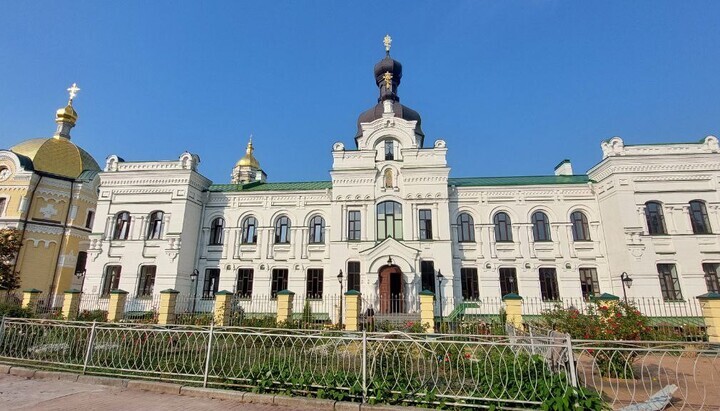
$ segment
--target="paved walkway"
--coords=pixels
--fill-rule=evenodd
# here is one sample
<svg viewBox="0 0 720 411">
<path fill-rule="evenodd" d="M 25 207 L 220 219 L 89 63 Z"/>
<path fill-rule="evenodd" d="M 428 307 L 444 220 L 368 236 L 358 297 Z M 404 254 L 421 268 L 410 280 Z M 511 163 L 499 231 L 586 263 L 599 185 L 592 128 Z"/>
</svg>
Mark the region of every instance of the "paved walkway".
<svg viewBox="0 0 720 411">
<path fill-rule="evenodd" d="M 229 400 L 196 398 L 178 395 L 153 393 L 145 391 L 99 385 L 91 385 L 64 381 L 44 379 L 30 379 L 6 374 L 0 376 L 0 410 L 71 410 L 78 411 L 101 410 L 105 411 L 126 410 L 207 410 L 286 411 L 290 410 L 309 411 L 317 409 L 312 407 L 286 407 L 275 405 L 243 403 Z"/>
</svg>

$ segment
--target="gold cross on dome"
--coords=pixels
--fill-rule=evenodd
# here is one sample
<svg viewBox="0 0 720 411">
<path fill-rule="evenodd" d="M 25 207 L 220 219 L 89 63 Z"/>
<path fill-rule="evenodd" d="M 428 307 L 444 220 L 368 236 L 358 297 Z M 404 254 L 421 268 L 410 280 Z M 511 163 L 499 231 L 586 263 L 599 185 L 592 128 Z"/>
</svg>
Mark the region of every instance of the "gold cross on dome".
<svg viewBox="0 0 720 411">
<path fill-rule="evenodd" d="M 72 103 L 73 99 L 76 97 L 77 93 L 81 90 L 77 85 L 76 83 L 72 83 L 74 84 L 69 88 L 67 90 L 69 93 L 69 103 Z"/>
<path fill-rule="evenodd" d="M 383 42 L 387 53 L 389 53 L 391 47 L 392 39 L 388 33 L 384 38 Z"/>
<path fill-rule="evenodd" d="M 392 91 L 392 79 L 393 77 L 391 73 L 389 72 L 385 72 L 383 76 L 383 78 L 385 82 L 385 86 L 387 90 Z"/>
</svg>

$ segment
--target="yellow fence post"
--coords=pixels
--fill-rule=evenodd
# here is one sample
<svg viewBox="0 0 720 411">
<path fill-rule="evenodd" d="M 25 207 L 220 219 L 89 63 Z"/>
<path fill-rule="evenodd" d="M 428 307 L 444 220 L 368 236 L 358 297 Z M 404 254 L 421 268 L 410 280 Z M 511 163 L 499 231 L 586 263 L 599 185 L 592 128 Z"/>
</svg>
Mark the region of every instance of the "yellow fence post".
<svg viewBox="0 0 720 411">
<path fill-rule="evenodd" d="M 435 320 L 434 315 L 434 293 L 428 290 L 424 290 L 419 293 L 420 302 L 421 320 L 421 324 L 424 328 L 426 333 L 434 333 L 434 324 Z"/>
<path fill-rule="evenodd" d="M 176 304 L 179 291 L 172 289 L 167 289 L 160 292 L 160 302 L 158 312 L 158 325 L 164 325 L 175 323 L 176 317 Z"/>
<path fill-rule="evenodd" d="M 522 311 L 523 299 L 520 295 L 513 293 L 505 295 L 502 299 L 505 304 L 505 310 L 507 318 L 506 321 L 514 326 L 515 328 L 522 329 L 523 327 Z"/>
<path fill-rule="evenodd" d="M 73 320 L 77 319 L 80 303 L 82 292 L 76 289 L 73 289 L 65 291 L 62 309 L 63 318 L 67 320 Z"/>
<path fill-rule="evenodd" d="M 278 324 L 286 322 L 290 320 L 292 316 L 294 295 L 293 291 L 286 290 L 282 290 L 277 293 L 277 322 Z"/>
<path fill-rule="evenodd" d="M 22 307 L 30 310 L 35 312 L 38 306 L 38 302 L 42 291 L 37 289 L 28 289 L 23 291 Z"/>
<path fill-rule="evenodd" d="M 712 344 L 720 344 L 720 293 L 716 293 L 707 293 L 697 297 L 700 303 L 708 337 L 708 341 Z"/>
<path fill-rule="evenodd" d="M 225 326 L 229 324 L 231 304 L 231 298 L 233 294 L 230 291 L 223 290 L 215 293 L 214 309 L 214 320 L 215 324 L 221 326 Z"/>
<path fill-rule="evenodd" d="M 108 310 L 108 322 L 116 322 L 122 320 L 124 317 L 124 310 L 128 292 L 123 290 L 117 290 L 110 291 L 110 296 Z"/>
<path fill-rule="evenodd" d="M 359 325 L 361 305 L 361 292 L 354 290 L 350 290 L 345 293 L 345 303 L 346 307 L 345 314 L 345 329 L 348 331 L 359 331 Z"/>
</svg>

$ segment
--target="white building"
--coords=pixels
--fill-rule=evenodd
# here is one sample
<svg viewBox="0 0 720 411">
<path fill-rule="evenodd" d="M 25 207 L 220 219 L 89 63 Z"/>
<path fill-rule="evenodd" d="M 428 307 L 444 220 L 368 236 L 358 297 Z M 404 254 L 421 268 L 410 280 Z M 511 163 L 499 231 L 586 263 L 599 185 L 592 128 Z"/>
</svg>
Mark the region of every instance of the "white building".
<svg viewBox="0 0 720 411">
<path fill-rule="evenodd" d="M 442 292 L 445 297 L 498 297 L 511 292 L 550 300 L 604 293 L 622 294 L 620 273 L 629 272 L 635 282 L 628 295 L 663 297 L 667 301 L 691 298 L 718 288 L 717 272 L 720 256 L 720 221 L 718 189 L 720 162 L 718 139 L 712 135 L 697 143 L 630 146 L 617 136 L 602 143 L 603 159 L 586 174 L 575 175 L 568 159 L 559 164 L 552 175 L 529 177 L 485 177 L 451 178 L 445 141 L 426 142 L 418 113 L 400 104 L 397 94 L 403 67 L 388 55 L 374 67 L 380 97 L 377 105 L 360 115 L 353 148 L 339 141 L 332 146 L 333 163 L 329 181 L 268 183 L 249 142 L 246 154 L 233 168 L 230 184 L 214 184 L 198 172 L 199 157 L 186 152 L 176 161 L 129 162 L 110 155 L 100 178 L 97 216 L 90 239 L 89 260 L 84 292 L 105 294 L 116 288 L 138 295 L 151 295 L 170 288 L 193 295 L 192 272 L 199 272 L 198 294 L 209 295 L 220 289 L 243 295 L 273 295 L 284 288 L 309 298 L 339 294 L 338 272 L 344 271 L 344 289 L 358 289 L 382 310 L 389 310 L 388 295 L 400 294 L 404 302 L 392 310 L 406 311 L 423 288 L 437 291 L 437 273 L 443 274 Z"/>
</svg>

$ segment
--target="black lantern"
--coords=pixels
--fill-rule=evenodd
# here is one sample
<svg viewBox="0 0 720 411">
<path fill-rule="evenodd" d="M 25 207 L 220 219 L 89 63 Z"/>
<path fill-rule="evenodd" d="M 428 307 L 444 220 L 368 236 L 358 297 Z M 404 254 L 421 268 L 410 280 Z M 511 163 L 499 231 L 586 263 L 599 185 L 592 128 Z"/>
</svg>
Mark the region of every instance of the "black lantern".
<svg viewBox="0 0 720 411">
<path fill-rule="evenodd" d="M 194 269 L 190 276 L 190 278 L 191 284 L 195 283 L 194 290 L 193 299 L 192 310 L 193 314 L 195 312 L 197 296 L 197 291 L 199 272 L 197 269 Z"/>
<path fill-rule="evenodd" d="M 342 270 L 343 269 L 339 270 L 339 274 L 337 276 L 338 281 L 340 285 L 339 306 L 339 317 L 338 321 L 339 327 L 342 331 L 343 323 L 342 324 L 343 317 L 343 300 L 344 296 L 343 295 L 343 274 Z"/>
<path fill-rule="evenodd" d="M 625 303 L 627 304 L 627 299 L 626 288 L 630 288 L 632 284 L 633 280 L 626 272 L 623 272 L 620 277 L 623 287 L 623 294 Z"/>
<path fill-rule="evenodd" d="M 443 309 L 442 286 L 442 281 L 444 280 L 444 276 L 442 274 L 440 270 L 438 270 L 436 276 L 438 283 L 438 298 L 439 306 L 440 324 L 438 330 L 441 334 L 442 332 L 443 316 Z"/>
</svg>

